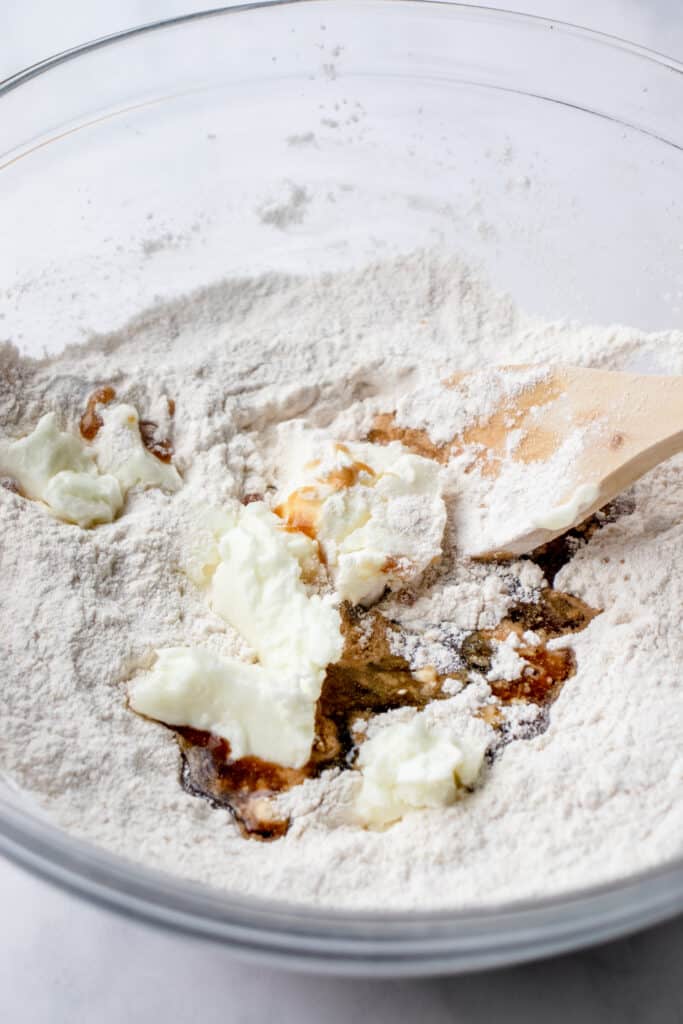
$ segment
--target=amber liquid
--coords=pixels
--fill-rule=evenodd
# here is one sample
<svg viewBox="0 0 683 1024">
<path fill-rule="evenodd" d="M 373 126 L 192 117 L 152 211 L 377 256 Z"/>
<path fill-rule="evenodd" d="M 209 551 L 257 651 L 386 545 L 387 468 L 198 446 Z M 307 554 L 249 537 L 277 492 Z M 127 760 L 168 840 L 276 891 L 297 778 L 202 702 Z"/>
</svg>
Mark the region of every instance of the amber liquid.
<svg viewBox="0 0 683 1024">
<path fill-rule="evenodd" d="M 93 441 L 104 423 L 98 410 L 99 406 L 111 403 L 116 396 L 115 389 L 108 384 L 97 389 L 89 396 L 85 410 L 80 420 L 80 434 L 86 441 Z M 139 420 L 139 429 L 141 440 L 148 451 L 164 463 L 170 463 L 174 452 L 170 438 L 158 438 L 156 433 L 159 425 L 153 420 Z M 175 413 L 175 400 L 167 399 L 168 411 L 171 418 Z"/>
<path fill-rule="evenodd" d="M 104 423 L 98 411 L 98 406 L 109 404 L 117 396 L 113 387 L 108 385 L 95 390 L 88 399 L 86 408 L 80 420 L 80 434 L 86 441 L 93 441 Z"/>
<path fill-rule="evenodd" d="M 185 729 L 176 730 L 182 754 L 182 782 L 187 790 L 231 810 L 244 836 L 264 840 L 277 839 L 286 833 L 289 822 L 272 813 L 272 797 L 329 768 L 351 769 L 355 746 L 352 727 L 357 720 L 404 706 L 419 708 L 449 695 L 442 691 L 443 677 L 423 672 L 424 680 L 416 679 L 405 660 L 391 653 L 390 634 L 402 628 L 378 612 L 343 606 L 341 617 L 346 646 L 340 662 L 328 668 L 316 712 L 316 737 L 309 762 L 302 769 L 289 769 L 253 757 L 231 760 L 229 744 L 206 733 Z M 495 640 L 504 640 L 513 632 L 519 640 L 516 652 L 526 663 L 519 678 L 489 683 L 497 702 L 481 710 L 480 715 L 500 732 L 505 743 L 505 723 L 499 706 L 521 701 L 544 709 L 528 736 L 535 735 L 547 728 L 549 707 L 576 670 L 575 654 L 569 649 L 549 650 L 549 640 L 583 630 L 599 612 L 572 595 L 553 589 L 556 573 L 602 524 L 633 510 L 617 501 L 578 527 L 528 556 L 541 567 L 549 584 L 535 603 L 519 602 L 511 606 L 506 617 L 494 629 L 472 631 L 459 637 L 455 654 L 462 667 L 448 675 L 467 684 L 470 671 L 486 674 L 491 668 Z M 296 493 L 293 505 L 275 510 L 293 528 L 310 528 L 317 513 L 304 493 Z M 452 448 L 435 448 L 422 431 L 402 432 L 401 442 L 419 454 L 447 463 Z M 378 417 L 369 439 L 380 444 L 397 438 L 393 416 Z M 525 631 L 533 631 L 540 642 L 531 645 L 523 640 Z"/>
<path fill-rule="evenodd" d="M 439 676 L 422 681 L 415 678 L 405 660 L 391 653 L 388 635 L 399 628 L 376 611 L 367 612 L 346 606 L 342 609 L 345 650 L 340 662 L 328 668 L 316 712 L 316 737 L 309 762 L 302 769 L 291 769 L 252 757 L 231 760 L 229 743 L 207 733 L 185 728 L 176 729 L 182 755 L 181 781 L 187 790 L 231 810 L 244 836 L 266 840 L 280 838 L 287 830 L 289 822 L 273 815 L 269 798 L 333 767 L 349 769 L 355 744 L 351 725 L 360 719 L 404 706 L 422 708 L 433 700 L 445 698 Z M 490 683 L 492 691 L 502 704 L 520 701 L 547 707 L 558 695 L 564 682 L 575 673 L 575 660 L 571 650 L 550 651 L 546 645 L 549 639 L 582 630 L 598 613 L 576 597 L 549 588 L 542 592 L 539 604 L 517 603 L 496 629 L 470 632 L 464 636 L 458 652 L 464 668 L 449 675 L 466 683 L 469 670 L 485 673 L 491 668 L 494 639 L 504 639 L 513 631 L 521 637 L 526 630 L 533 630 L 542 642 L 533 646 L 522 643 L 515 651 L 526 663 L 523 674 L 515 680 Z M 494 726 L 502 724 L 502 717 L 486 710 L 485 718 Z M 538 732 L 548 723 L 541 718 Z"/>
</svg>

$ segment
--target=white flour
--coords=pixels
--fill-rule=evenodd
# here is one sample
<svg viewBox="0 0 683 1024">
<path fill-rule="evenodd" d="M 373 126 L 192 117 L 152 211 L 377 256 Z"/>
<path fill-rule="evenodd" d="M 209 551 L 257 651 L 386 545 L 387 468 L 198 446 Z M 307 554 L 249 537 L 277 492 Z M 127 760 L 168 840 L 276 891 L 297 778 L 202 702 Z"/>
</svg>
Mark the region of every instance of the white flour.
<svg viewBox="0 0 683 1024">
<path fill-rule="evenodd" d="M 584 632 L 555 642 L 575 649 L 578 668 L 551 709 L 547 732 L 510 743 L 486 771 L 480 787 L 447 810 L 416 813 L 384 832 L 367 832 L 343 822 L 358 781 L 352 771 L 308 781 L 279 799 L 296 816 L 287 836 L 274 843 L 242 840 L 228 813 L 182 791 L 178 778 L 179 755 L 173 733 L 133 715 L 125 706 L 125 682 L 157 647 L 193 642 L 235 655 L 244 648 L 183 573 L 197 508 L 232 495 L 269 492 L 277 425 L 296 416 L 345 438 L 363 437 L 377 409 L 392 410 L 398 397 L 450 373 L 493 363 L 561 361 L 618 368 L 649 360 L 667 372 L 683 372 L 683 332 L 646 336 L 634 330 L 539 323 L 517 312 L 509 300 L 492 294 L 457 261 L 421 254 L 361 271 L 309 280 L 270 276 L 221 284 L 141 317 L 120 334 L 98 338 L 47 363 L 22 362 L 10 347 L 0 351 L 0 434 L 15 437 L 27 432 L 48 409 L 74 430 L 91 390 L 107 382 L 147 419 L 162 419 L 167 397 L 175 399 L 175 461 L 186 482 L 179 494 L 132 493 L 118 521 L 88 531 L 56 521 L 39 505 L 0 488 L 2 701 L 1 760 L 4 773 L 33 795 L 60 826 L 138 861 L 234 891 L 325 905 L 390 908 L 476 905 L 545 894 L 601 881 L 660 863 L 683 852 L 681 800 L 683 705 L 680 676 L 683 659 L 683 459 L 670 460 L 634 487 L 635 510 L 598 531 L 561 571 L 555 585 L 604 610 Z M 453 515 L 445 576 L 429 575 L 411 607 L 394 600 L 385 610 L 416 629 L 431 628 L 427 654 L 419 643 L 406 655 L 416 667 L 448 654 L 442 631 L 493 627 L 515 597 L 531 597 L 543 582 L 541 570 L 529 561 L 488 567 L 457 559 L 452 550 L 458 515 Z M 432 706 L 436 718 L 486 700 L 487 684 L 481 681 Z M 514 649 L 497 651 L 492 673 L 505 677 L 514 671 Z M 537 711 L 518 707 L 514 734 L 523 736 Z"/>
</svg>

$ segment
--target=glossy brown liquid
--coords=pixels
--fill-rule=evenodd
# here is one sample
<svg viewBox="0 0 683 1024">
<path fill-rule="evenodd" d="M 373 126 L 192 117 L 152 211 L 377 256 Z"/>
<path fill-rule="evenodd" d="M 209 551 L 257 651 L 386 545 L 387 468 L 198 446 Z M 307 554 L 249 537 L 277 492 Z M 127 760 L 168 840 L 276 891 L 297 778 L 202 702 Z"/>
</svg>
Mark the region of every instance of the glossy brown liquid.
<svg viewBox="0 0 683 1024">
<path fill-rule="evenodd" d="M 352 723 L 403 706 L 422 708 L 433 700 L 443 698 L 442 679 L 434 673 L 421 680 L 416 679 L 405 660 L 391 653 L 389 636 L 400 628 L 377 612 L 343 606 L 345 649 L 340 662 L 328 668 L 316 711 L 316 737 L 309 762 L 301 769 L 286 768 L 251 756 L 231 761 L 229 743 L 207 733 L 185 728 L 175 729 L 182 754 L 181 782 L 188 791 L 230 809 L 245 836 L 267 841 L 284 835 L 290 822 L 274 815 L 269 798 L 331 768 L 349 769 L 354 746 Z M 534 629 L 541 641 L 537 646 L 521 645 L 515 650 L 528 663 L 519 679 L 491 683 L 492 691 L 501 703 L 520 701 L 546 706 L 556 699 L 564 682 L 575 673 L 575 658 L 570 650 L 549 651 L 547 640 L 583 629 L 598 612 L 577 598 L 550 589 L 544 590 L 538 604 L 517 603 L 496 629 L 465 633 L 458 650 L 464 668 L 449 675 L 466 682 L 469 669 L 487 673 L 493 660 L 493 640 Z M 494 706 L 483 715 L 493 726 L 501 725 L 502 718 Z"/>
<path fill-rule="evenodd" d="M 168 437 L 159 439 L 157 436 L 158 424 L 150 420 L 139 420 L 139 428 L 142 441 L 146 448 L 161 461 L 165 463 L 170 463 L 174 454 L 174 450 L 171 439 Z M 176 405 L 174 399 L 167 398 L 167 406 L 169 417 L 172 419 L 175 415 Z"/>
<path fill-rule="evenodd" d="M 182 780 L 185 788 L 231 810 L 245 836 L 266 840 L 278 838 L 286 833 L 289 821 L 273 818 L 270 798 L 331 767 L 350 769 L 355 745 L 352 728 L 355 721 L 402 706 L 421 708 L 433 700 L 446 697 L 442 689 L 443 678 L 426 670 L 417 680 L 404 659 L 392 654 L 389 636 L 402 628 L 376 610 L 342 607 L 345 648 L 340 662 L 328 668 L 316 712 L 316 737 L 309 762 L 302 769 L 289 769 L 250 757 L 231 761 L 229 745 L 204 733 L 177 729 L 182 755 Z M 576 597 L 552 588 L 557 572 L 601 525 L 633 510 L 619 499 L 573 530 L 528 556 L 542 568 L 549 585 L 534 603 L 519 602 L 511 606 L 507 615 L 494 629 L 470 631 L 457 638 L 453 652 L 461 667 L 448 675 L 467 684 L 469 671 L 487 674 L 493 662 L 494 640 L 503 641 L 513 632 L 520 638 L 516 651 L 526 664 L 519 678 L 489 683 L 497 702 L 481 710 L 480 716 L 500 731 L 505 742 L 505 725 L 500 706 L 522 701 L 547 710 L 576 670 L 575 656 L 570 649 L 549 650 L 548 640 L 580 631 L 600 612 Z M 455 446 L 435 447 L 423 430 L 397 430 L 392 413 L 377 417 L 368 440 L 381 444 L 397 439 L 416 453 L 446 463 Z M 290 527 L 315 536 L 320 504 L 314 488 L 301 488 L 275 511 Z M 529 736 L 542 732 L 548 725 L 548 714 L 540 715 Z M 522 639 L 527 630 L 535 633 L 540 643 L 531 645 Z M 344 479 L 329 481 L 341 487 L 356 481 Z M 405 602 L 410 604 L 410 593 L 403 594 Z"/>
<path fill-rule="evenodd" d="M 170 463 L 172 459 L 174 452 L 173 446 L 170 438 L 157 439 L 156 434 L 159 425 L 156 422 L 148 420 L 140 420 L 139 425 L 140 435 L 145 448 L 152 454 L 161 461 L 165 463 Z"/>
<path fill-rule="evenodd" d="M 317 539 L 317 529 L 322 509 L 323 500 L 320 495 L 320 488 L 328 488 L 333 491 L 337 491 L 353 487 L 358 483 L 361 473 L 373 479 L 376 474 L 366 463 L 355 461 L 349 465 L 336 469 L 321 477 L 317 485 L 306 485 L 292 492 L 284 502 L 273 509 L 274 513 L 285 521 L 287 529 L 303 533 L 313 540 Z M 344 444 L 336 444 L 336 449 L 349 455 L 349 449 Z"/>
<path fill-rule="evenodd" d="M 115 389 L 108 385 L 96 389 L 88 399 L 86 408 L 80 420 L 80 434 L 86 441 L 93 441 L 104 423 L 98 411 L 98 406 L 111 403 L 116 396 Z M 156 432 L 159 426 L 156 422 L 149 420 L 139 420 L 139 428 L 141 439 L 146 449 L 161 461 L 165 463 L 170 463 L 174 452 L 170 438 L 157 439 Z M 167 399 L 169 415 L 173 417 L 175 413 L 175 400 Z"/>
<path fill-rule="evenodd" d="M 109 404 L 117 396 L 113 387 L 107 385 L 95 390 L 88 399 L 85 411 L 80 420 L 80 434 L 86 441 L 93 441 L 103 424 L 103 420 L 98 412 L 97 406 Z"/>
</svg>

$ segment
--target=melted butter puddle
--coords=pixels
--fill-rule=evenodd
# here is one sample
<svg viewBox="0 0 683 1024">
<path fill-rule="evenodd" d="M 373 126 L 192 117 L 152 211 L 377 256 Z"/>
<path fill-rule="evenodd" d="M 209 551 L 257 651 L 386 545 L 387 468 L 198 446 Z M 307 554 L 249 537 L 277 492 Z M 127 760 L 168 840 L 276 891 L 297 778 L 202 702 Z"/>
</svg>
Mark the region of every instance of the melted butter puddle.
<svg viewBox="0 0 683 1024">
<path fill-rule="evenodd" d="M 116 393 L 113 387 L 108 385 L 96 389 L 88 398 L 85 410 L 80 419 L 79 426 L 81 436 L 87 441 L 93 441 L 104 424 L 98 410 L 98 406 L 110 404 L 116 398 Z"/>
<path fill-rule="evenodd" d="M 97 407 L 104 405 L 109 405 L 116 397 L 116 390 L 110 385 L 105 385 L 92 392 L 87 401 L 85 410 L 79 421 L 79 432 L 84 440 L 91 442 L 95 439 L 103 425 L 103 420 Z M 139 431 L 142 442 L 145 448 L 160 461 L 169 464 L 174 454 L 173 444 L 170 438 L 156 438 L 158 425 L 155 421 L 140 419 L 138 425 Z M 169 415 L 172 419 L 175 414 L 175 400 L 168 398 L 167 405 Z"/>
<path fill-rule="evenodd" d="M 271 798 L 330 768 L 349 770 L 355 743 L 352 727 L 357 720 L 409 705 L 420 710 L 432 701 L 450 696 L 442 690 L 445 679 L 432 670 L 411 671 L 407 661 L 391 652 L 390 635 L 401 631 L 399 626 L 387 619 L 376 609 L 369 611 L 344 604 L 341 621 L 346 644 L 341 660 L 328 668 L 316 711 L 316 737 L 309 762 L 301 769 L 291 769 L 253 757 L 231 760 L 229 743 L 210 734 L 186 728 L 175 729 L 182 754 L 181 780 L 185 789 L 231 811 L 245 837 L 263 840 L 277 839 L 286 834 L 290 821 L 274 815 Z M 519 638 L 515 651 L 526 665 L 516 679 L 488 682 L 496 702 L 478 712 L 507 741 L 502 706 L 518 703 L 532 704 L 547 710 L 576 671 L 575 657 L 570 649 L 549 650 L 548 640 L 583 630 L 599 612 L 574 596 L 549 587 L 542 591 L 538 603 L 516 603 L 495 629 L 473 631 L 465 635 L 454 651 L 464 667 L 448 676 L 467 685 L 470 671 L 485 675 L 492 666 L 494 641 L 505 641 L 513 632 Z M 335 491 L 354 486 L 363 472 L 371 482 L 376 476 L 369 466 L 357 462 L 331 473 L 315 485 L 299 488 L 274 510 L 288 529 L 300 531 L 315 540 L 322 507 L 321 486 Z M 397 427 L 393 414 L 378 414 L 367 440 L 381 445 L 397 440 L 411 451 L 443 464 L 477 437 L 464 436 L 444 446 L 435 446 L 424 430 Z M 574 550 L 566 535 L 530 556 L 545 570 L 551 584 L 560 566 L 570 560 Z M 592 519 L 570 535 L 587 540 L 603 521 L 609 521 L 609 515 Z M 527 738 L 547 729 L 548 715 L 544 714 Z M 531 646 L 522 639 L 527 630 L 535 633 L 540 642 Z M 485 471 L 497 473 L 496 452 Z"/>
<path fill-rule="evenodd" d="M 331 767 L 348 771 L 355 742 L 351 726 L 360 719 L 405 706 L 421 709 L 432 701 L 450 696 L 441 689 L 445 678 L 430 672 L 412 673 L 406 660 L 391 652 L 390 635 L 401 630 L 376 610 L 366 611 L 346 605 L 342 609 L 342 627 L 346 645 L 341 660 L 328 668 L 316 712 L 316 738 L 309 761 L 302 769 L 292 769 L 253 757 L 231 760 L 229 743 L 209 733 L 183 727 L 175 729 L 182 756 L 181 781 L 187 791 L 230 809 L 244 836 L 267 841 L 282 837 L 289 827 L 289 820 L 276 817 L 270 799 Z M 541 642 L 535 646 L 521 644 L 515 651 L 526 662 L 522 674 L 514 680 L 499 680 L 489 684 L 499 703 L 483 708 L 482 717 L 497 729 L 505 725 L 499 706 L 519 702 L 547 707 L 556 699 L 565 681 L 576 673 L 574 653 L 567 649 L 552 651 L 546 645 L 550 639 L 583 630 L 599 612 L 575 597 L 549 588 L 543 591 L 537 604 L 517 603 L 495 629 L 474 631 L 464 636 L 457 652 L 465 667 L 448 675 L 466 684 L 469 670 L 484 673 L 491 667 L 494 641 L 533 630 Z M 543 731 L 547 724 L 547 715 L 537 731 Z"/>
<path fill-rule="evenodd" d="M 284 521 L 286 529 L 301 532 L 313 540 L 317 539 L 318 527 L 324 501 L 325 491 L 336 492 L 354 487 L 359 481 L 362 473 L 367 478 L 366 483 L 373 483 L 376 478 L 376 473 L 370 466 L 361 461 L 354 461 L 348 465 L 336 468 L 321 478 L 316 483 L 295 489 L 284 502 L 273 508 L 273 512 Z M 349 455 L 349 448 L 345 445 L 337 442 L 334 449 Z M 317 462 L 307 464 L 306 469 L 315 468 Z"/>
</svg>

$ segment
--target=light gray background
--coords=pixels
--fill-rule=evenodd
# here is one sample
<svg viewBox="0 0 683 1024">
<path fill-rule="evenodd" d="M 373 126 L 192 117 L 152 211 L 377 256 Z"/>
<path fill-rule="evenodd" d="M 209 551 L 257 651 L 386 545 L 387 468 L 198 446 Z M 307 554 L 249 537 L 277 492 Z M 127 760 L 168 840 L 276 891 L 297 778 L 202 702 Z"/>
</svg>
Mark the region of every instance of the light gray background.
<svg viewBox="0 0 683 1024">
<path fill-rule="evenodd" d="M 463 978 L 397 982 L 371 982 L 290 975 L 236 962 L 218 948 L 163 934 L 86 905 L 0 861 L 0 1020 L 20 1024 L 77 1024 L 83 1020 L 107 1024 L 191 1020 L 201 1024 L 243 1024 L 276 1021 L 287 1024 L 340 1024 L 362 1019 L 377 1024 L 418 1021 L 422 1024 L 549 1021 L 553 1024 L 627 1023 L 678 1024 L 683 1021 L 683 919 L 595 950 L 519 968 Z M 0 79 L 44 57 L 94 37 L 160 18 L 212 5 L 191 0 L 115 0 L 0 0 Z M 681 58 L 683 54 L 683 0 L 516 0 L 506 4 L 488 0 L 488 6 L 515 6 L 528 12 L 570 21 L 625 37 Z"/>
</svg>

